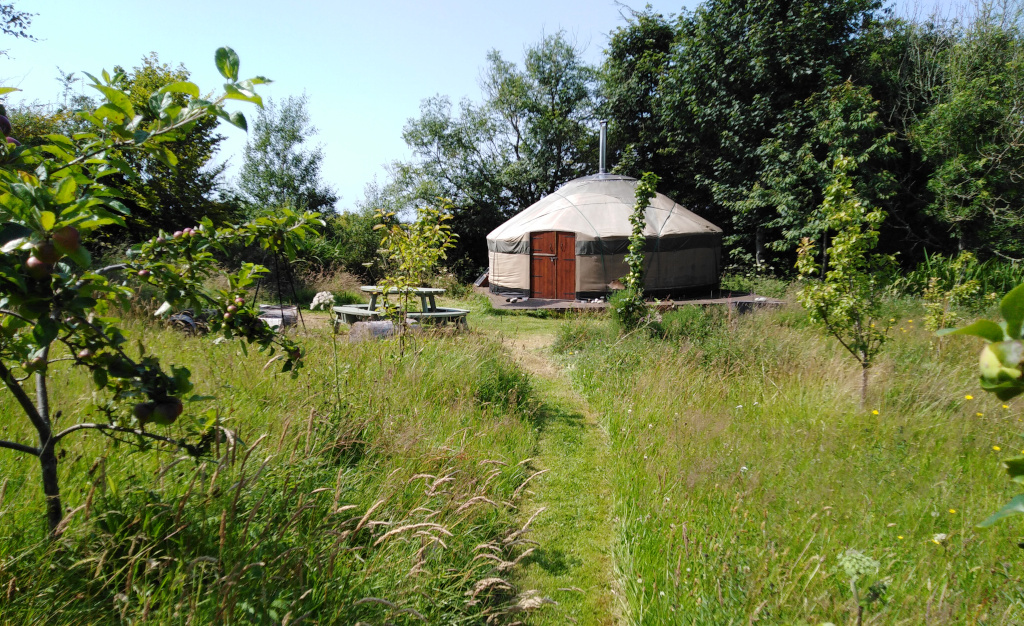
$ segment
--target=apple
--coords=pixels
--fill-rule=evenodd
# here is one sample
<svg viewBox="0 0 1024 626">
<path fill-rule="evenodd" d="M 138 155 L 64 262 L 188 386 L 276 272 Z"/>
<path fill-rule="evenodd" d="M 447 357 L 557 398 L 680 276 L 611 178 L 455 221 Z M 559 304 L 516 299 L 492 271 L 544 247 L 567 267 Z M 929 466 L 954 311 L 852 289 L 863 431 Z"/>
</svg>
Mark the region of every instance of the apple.
<svg viewBox="0 0 1024 626">
<path fill-rule="evenodd" d="M 229 305 L 226 309 L 228 313 L 233 313 L 237 312 L 238 308 L 237 306 L 233 305 Z"/>
<path fill-rule="evenodd" d="M 240 307 L 244 305 L 245 300 L 242 297 L 238 296 L 240 297 L 236 297 L 234 301 L 236 305 Z"/>
<path fill-rule="evenodd" d="M 43 280 L 49 277 L 52 272 L 52 264 L 44 262 L 35 256 L 29 256 L 26 262 L 26 267 L 30 276 L 39 280 Z"/>
<path fill-rule="evenodd" d="M 162 236 L 160 236 L 156 238 L 155 243 L 160 244 L 166 243 L 166 239 Z"/>
<path fill-rule="evenodd" d="M 175 231 L 172 235 L 174 239 L 180 239 L 183 235 L 183 231 L 178 230 L 180 231 Z"/>
<path fill-rule="evenodd" d="M 78 354 L 78 359 L 83 360 L 87 360 L 93 356 L 93 352 L 90 349 L 86 348 L 81 350 Z"/>
<path fill-rule="evenodd" d="M 54 243 L 58 249 L 66 254 L 75 254 L 81 247 L 81 239 L 79 231 L 75 228 L 70 226 L 67 226 L 56 229 L 52 234 L 52 238 Z"/>
<path fill-rule="evenodd" d="M 56 263 L 62 256 L 52 242 L 44 242 L 37 245 L 31 254 L 44 263 L 49 264 Z"/>
<path fill-rule="evenodd" d="M 227 321 L 228 320 L 232 319 L 233 316 L 231 312 L 227 312 L 223 315 L 223 319 Z"/>
<path fill-rule="evenodd" d="M 161 402 L 156 403 L 152 417 L 154 422 L 161 425 L 168 425 L 174 423 L 183 411 L 183 405 L 180 399 L 174 398 L 169 398 Z"/>
<path fill-rule="evenodd" d="M 138 275 L 141 277 L 146 277 L 150 275 L 150 270 L 146 269 L 141 269 L 143 270 L 139 270 Z"/>
<path fill-rule="evenodd" d="M 133 413 L 142 425 L 152 420 L 155 408 L 155 404 L 152 402 L 137 403 L 133 408 Z"/>
<path fill-rule="evenodd" d="M 29 360 L 22 365 L 27 371 L 32 372 L 44 370 L 47 364 L 47 360 L 40 356 Z"/>
</svg>

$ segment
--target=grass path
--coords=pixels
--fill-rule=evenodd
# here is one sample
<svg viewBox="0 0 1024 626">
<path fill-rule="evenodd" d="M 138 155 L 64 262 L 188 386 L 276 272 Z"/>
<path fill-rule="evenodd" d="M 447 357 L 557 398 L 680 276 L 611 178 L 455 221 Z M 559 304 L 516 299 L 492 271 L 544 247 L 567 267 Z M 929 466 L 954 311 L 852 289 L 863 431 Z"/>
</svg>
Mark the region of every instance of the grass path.
<svg viewBox="0 0 1024 626">
<path fill-rule="evenodd" d="M 566 375 L 549 356 L 554 337 L 552 321 L 541 327 L 505 325 L 504 331 L 514 333 L 506 343 L 516 360 L 532 375 L 537 393 L 543 404 L 538 420 L 539 436 L 538 455 L 532 462 L 535 471 L 544 471 L 532 480 L 520 511 L 524 522 L 539 511 L 531 526 L 530 538 L 541 545 L 521 563 L 516 576 L 520 589 L 536 589 L 556 603 L 546 606 L 531 617 L 531 624 L 581 624 L 608 625 L 617 623 L 620 604 L 617 597 L 611 554 L 612 530 L 612 496 L 609 478 L 609 440 L 585 400 L 574 392 Z"/>
</svg>

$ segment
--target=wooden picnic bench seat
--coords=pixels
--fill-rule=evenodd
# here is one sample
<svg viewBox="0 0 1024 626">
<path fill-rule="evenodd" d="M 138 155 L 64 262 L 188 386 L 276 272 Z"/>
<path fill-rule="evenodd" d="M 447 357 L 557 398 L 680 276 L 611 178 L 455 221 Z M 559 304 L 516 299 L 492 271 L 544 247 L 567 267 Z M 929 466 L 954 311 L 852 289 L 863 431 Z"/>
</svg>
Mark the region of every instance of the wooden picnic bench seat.
<svg viewBox="0 0 1024 626">
<path fill-rule="evenodd" d="M 373 310 L 369 310 L 370 304 L 352 304 L 348 305 L 338 306 L 333 307 L 334 319 L 334 331 L 337 332 L 338 326 L 343 323 L 350 324 L 360 321 L 370 321 L 379 319 L 380 311 Z"/>
<path fill-rule="evenodd" d="M 470 310 L 454 308 L 444 308 L 438 307 L 434 310 L 425 312 L 410 312 L 406 314 L 408 318 L 421 322 L 442 323 L 454 322 L 457 327 L 468 328 L 467 317 Z"/>
</svg>

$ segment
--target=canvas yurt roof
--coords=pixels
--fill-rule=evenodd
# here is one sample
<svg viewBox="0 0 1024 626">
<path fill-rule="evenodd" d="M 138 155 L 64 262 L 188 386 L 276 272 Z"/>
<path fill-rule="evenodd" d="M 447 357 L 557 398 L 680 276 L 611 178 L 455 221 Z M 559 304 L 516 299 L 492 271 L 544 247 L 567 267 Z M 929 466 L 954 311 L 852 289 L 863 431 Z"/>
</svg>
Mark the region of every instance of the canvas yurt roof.
<svg viewBox="0 0 1024 626">
<path fill-rule="evenodd" d="M 581 238 L 590 240 L 628 238 L 632 229 L 629 220 L 635 201 L 636 179 L 626 176 L 610 174 L 598 174 L 573 180 L 505 222 L 487 236 L 488 242 L 511 242 L 528 241 L 531 232 L 552 230 L 574 232 Z M 722 233 L 720 228 L 684 208 L 663 194 L 658 193 L 647 210 L 646 237 L 659 237 L 696 233 Z"/>
</svg>

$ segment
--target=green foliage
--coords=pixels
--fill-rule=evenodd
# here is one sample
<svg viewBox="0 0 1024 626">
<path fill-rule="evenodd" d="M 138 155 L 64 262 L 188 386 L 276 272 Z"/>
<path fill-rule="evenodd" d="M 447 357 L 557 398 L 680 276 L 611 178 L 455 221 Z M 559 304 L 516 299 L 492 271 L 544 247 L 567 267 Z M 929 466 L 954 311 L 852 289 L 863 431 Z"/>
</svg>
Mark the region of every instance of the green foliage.
<svg viewBox="0 0 1024 626">
<path fill-rule="evenodd" d="M 1019 189 L 1024 172 L 1024 129 L 1019 121 L 1024 89 L 1024 5 L 1018 2 L 1002 4 L 982 2 L 974 20 L 960 31 L 955 41 L 940 58 L 944 81 L 937 88 L 937 101 L 911 130 L 915 144 L 935 170 L 927 185 L 934 197 L 926 210 L 954 234 L 960 249 L 984 249 L 1019 258 L 1024 252 L 1019 233 L 1024 224 L 1024 196 Z"/>
<path fill-rule="evenodd" d="M 964 252 L 944 264 L 952 275 L 931 277 L 923 293 L 925 311 L 925 328 L 934 331 L 956 325 L 960 319 L 958 310 L 976 308 L 992 302 L 994 298 L 978 298 L 981 291 L 981 281 L 976 277 L 978 263 L 976 257 L 971 252 Z"/>
<path fill-rule="evenodd" d="M 405 126 L 403 138 L 415 156 L 412 162 L 391 164 L 388 184 L 369 188 L 364 206 L 396 213 L 412 213 L 416 206 L 432 203 L 437 196 L 451 199 L 452 229 L 461 236 L 452 251 L 453 267 L 465 278 L 475 278 L 479 268 L 487 266 L 486 235 L 507 219 L 571 179 L 593 172 L 597 160 L 595 136 L 590 126 L 594 117 L 596 72 L 583 61 L 581 51 L 569 42 L 561 31 L 528 48 L 522 67 L 504 59 L 497 51 L 489 52 L 481 80 L 483 91 L 482 102 L 461 101 L 456 107 L 446 95 L 429 98 L 421 102 L 420 115 Z"/>
<path fill-rule="evenodd" d="M 890 325 L 880 321 L 880 286 L 877 273 L 893 261 L 890 257 L 873 253 L 879 237 L 879 228 L 885 218 L 885 212 L 867 205 L 856 195 L 850 175 L 856 164 L 848 157 L 838 157 L 833 168 L 834 179 L 825 190 L 820 219 L 824 230 L 833 233 L 824 264 L 824 280 L 807 284 L 797 297 L 813 320 L 823 325 L 860 364 L 863 370 L 861 404 L 866 402 L 867 371 L 885 342 Z M 816 261 L 817 249 L 813 241 L 805 237 L 800 246 L 797 268 L 804 277 L 812 277 L 821 274 L 823 268 Z"/>
<path fill-rule="evenodd" d="M 629 272 L 623 280 L 625 288 L 613 296 L 610 302 L 613 320 L 621 332 L 631 332 L 647 321 L 650 313 L 644 297 L 644 251 L 646 240 L 644 232 L 647 224 L 646 211 L 650 204 L 650 200 L 656 195 L 656 187 L 660 177 L 650 172 L 645 172 L 636 185 L 635 197 L 636 202 L 629 218 L 632 229 L 629 241 L 628 252 L 625 259 Z"/>
<path fill-rule="evenodd" d="M 440 262 L 445 259 L 457 236 L 451 233 L 449 205 L 445 200 L 440 208 L 425 206 L 417 207 L 417 219 L 412 223 L 404 224 L 398 221 L 393 213 L 378 212 L 380 222 L 377 227 L 381 230 L 381 248 L 384 267 L 378 285 L 382 290 L 383 305 L 386 315 L 398 324 L 403 324 L 406 313 L 409 309 L 409 299 L 414 288 L 423 286 Z M 398 294 L 402 303 L 396 307 L 389 301 L 392 294 Z"/>
<path fill-rule="evenodd" d="M 98 108 L 78 114 L 95 132 L 70 136 L 51 134 L 41 146 L 0 145 L 0 209 L 4 224 L 0 262 L 0 377 L 39 437 L 39 446 L 0 439 L 0 446 L 40 458 L 50 531 L 56 530 L 64 513 L 60 501 L 55 448 L 63 438 L 82 429 L 127 435 L 144 448 L 155 442 L 174 444 L 197 456 L 207 450 L 220 428 L 216 414 L 200 421 L 193 442 L 174 440 L 145 430 L 146 424 L 169 425 L 183 412 L 182 400 L 193 388 L 188 369 L 171 365 L 169 371 L 139 343 L 137 357 L 113 312 L 129 304 L 134 292 L 122 282 L 107 277 L 119 269 L 157 288 L 165 301 L 157 313 L 188 306 L 196 310 L 211 309 L 218 315 L 210 323 L 211 329 L 229 338 L 235 336 L 271 354 L 281 348 L 283 370 L 295 372 L 301 364 L 301 350 L 294 342 L 271 331 L 244 302 L 245 290 L 265 269 L 249 264 L 226 276 L 227 290 L 206 287 L 207 278 L 220 271 L 213 255 L 236 243 L 257 244 L 293 259 L 317 217 L 287 212 L 274 219 L 265 218 L 242 226 L 217 229 L 211 219 L 172 234 L 164 232 L 133 249 L 126 264 L 94 269 L 86 243 L 100 228 L 125 227 L 129 211 L 106 178 L 116 173 L 131 178 L 139 176 L 122 155 L 137 152 L 172 169 L 180 160 L 168 146 L 208 117 L 220 116 L 244 127 L 244 116 L 223 109 L 228 96 L 258 102 L 253 86 L 267 81 L 257 78 L 228 83 L 225 93 L 212 101 L 200 99 L 197 85 L 180 81 L 161 86 L 140 104 L 121 88 L 124 79 L 104 73 L 91 84 L 103 97 Z M 58 431 L 49 404 L 48 384 L 51 364 L 65 360 L 91 372 L 103 418 L 102 423 L 75 422 Z M 28 378 L 35 382 L 34 401 L 24 387 Z M 175 94 L 190 94 L 186 103 L 178 100 Z M 81 417 L 81 406 L 66 418 Z"/>
<path fill-rule="evenodd" d="M 967 335 L 979 337 L 987 341 L 979 358 L 980 384 L 982 389 L 1005 401 L 1024 393 L 1024 378 L 1022 374 L 1024 358 L 1024 284 L 1008 292 L 1000 302 L 1000 312 L 1005 320 L 999 324 L 982 318 L 963 328 L 940 330 L 938 335 Z M 1006 516 L 1024 513 L 1024 495 L 1019 495 L 979 525 L 988 527 Z M 1003 465 L 1012 481 L 1024 485 L 1024 454 L 1003 460 Z"/>
<path fill-rule="evenodd" d="M 194 121 L 175 138 L 164 137 L 160 143 L 175 156 L 173 161 L 147 152 L 128 149 L 115 153 L 136 175 L 116 171 L 110 178 L 110 184 L 121 192 L 122 200 L 131 212 L 131 218 L 126 221 L 129 242 L 135 243 L 156 235 L 161 230 L 172 232 L 196 224 L 205 216 L 217 226 L 233 223 L 239 215 L 238 204 L 223 196 L 225 164 L 213 163 L 224 136 L 216 132 L 218 121 L 214 115 Z M 129 72 L 119 67 L 114 68 L 111 84 L 119 91 L 124 92 L 144 123 L 154 123 L 163 108 L 185 107 L 190 98 L 195 99 L 200 95 L 187 87 L 190 73 L 184 66 L 173 67 L 160 61 L 154 52 Z M 125 233 L 122 228 L 104 234 L 106 242 L 114 244 L 124 241 Z M 157 100 L 151 102 L 152 94 L 161 92 Z M 90 129 L 76 129 L 85 133 Z"/>
<path fill-rule="evenodd" d="M 280 206 L 333 214 L 338 197 L 333 189 L 321 180 L 321 171 L 324 155 L 321 148 L 304 149 L 303 145 L 317 132 L 311 124 L 307 107 L 307 96 L 289 97 L 279 105 L 270 100 L 260 111 L 254 123 L 243 153 L 243 159 L 238 182 L 238 187 L 251 215 L 276 211 Z"/>
<path fill-rule="evenodd" d="M 480 366 L 480 375 L 474 385 L 473 393 L 475 398 L 481 405 L 498 407 L 503 410 L 516 412 L 528 409 L 533 392 L 530 377 L 505 355 L 495 354 L 483 361 Z"/>
</svg>

